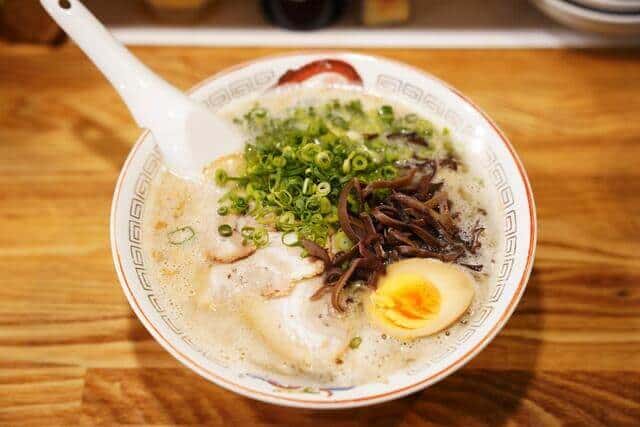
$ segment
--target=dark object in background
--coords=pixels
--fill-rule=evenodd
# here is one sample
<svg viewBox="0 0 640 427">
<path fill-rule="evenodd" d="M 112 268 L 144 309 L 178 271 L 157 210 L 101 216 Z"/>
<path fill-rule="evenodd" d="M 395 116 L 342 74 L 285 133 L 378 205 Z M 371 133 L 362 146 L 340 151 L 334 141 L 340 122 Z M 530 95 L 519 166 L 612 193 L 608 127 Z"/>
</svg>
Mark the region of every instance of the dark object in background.
<svg viewBox="0 0 640 427">
<path fill-rule="evenodd" d="M 336 21 L 342 13 L 347 2 L 344 0 L 262 0 L 263 10 L 268 20 L 278 26 L 294 30 L 312 30 L 325 27 Z"/>
<path fill-rule="evenodd" d="M 64 36 L 63 32 L 47 14 L 40 4 L 39 0 L 5 0 L 0 2 L 0 31 L 4 37 L 10 40 L 15 41 L 38 43 L 55 43 L 63 40 Z"/>
</svg>

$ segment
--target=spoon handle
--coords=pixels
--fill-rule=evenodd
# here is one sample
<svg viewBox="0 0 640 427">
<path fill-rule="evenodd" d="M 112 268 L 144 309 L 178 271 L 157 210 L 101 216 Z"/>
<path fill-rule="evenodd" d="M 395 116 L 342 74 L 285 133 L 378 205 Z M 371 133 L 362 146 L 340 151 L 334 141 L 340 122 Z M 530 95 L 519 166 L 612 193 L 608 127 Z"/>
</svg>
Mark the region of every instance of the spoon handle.
<svg viewBox="0 0 640 427">
<path fill-rule="evenodd" d="M 115 39 L 110 33 L 79 0 L 40 0 L 42 5 L 56 22 L 78 45 L 116 89 L 126 104 L 140 127 L 153 128 L 166 119 L 166 110 L 169 105 L 175 112 L 187 107 L 184 95 L 177 89 L 152 72 Z"/>
</svg>

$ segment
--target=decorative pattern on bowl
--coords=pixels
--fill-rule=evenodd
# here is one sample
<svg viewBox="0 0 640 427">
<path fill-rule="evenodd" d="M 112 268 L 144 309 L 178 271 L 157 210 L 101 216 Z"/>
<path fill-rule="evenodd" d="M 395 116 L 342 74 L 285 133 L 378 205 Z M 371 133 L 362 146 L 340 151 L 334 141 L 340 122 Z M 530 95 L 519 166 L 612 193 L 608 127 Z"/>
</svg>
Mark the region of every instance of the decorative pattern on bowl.
<svg viewBox="0 0 640 427">
<path fill-rule="evenodd" d="M 297 407 L 334 408 L 368 405 L 403 396 L 435 383 L 460 367 L 486 346 L 508 320 L 523 292 L 531 270 L 536 242 L 536 222 L 533 198 L 526 174 L 512 147 L 496 126 L 466 98 L 434 77 L 405 65 L 380 58 L 347 53 L 331 53 L 272 57 L 241 65 L 206 80 L 191 91 L 192 96 L 214 111 L 236 99 L 264 91 L 280 82 L 287 71 L 330 58 L 343 62 L 356 71 L 365 89 L 405 103 L 436 123 L 448 127 L 456 140 L 464 142 L 469 154 L 482 162 L 485 181 L 490 183 L 501 205 L 502 237 L 501 253 L 496 282 L 492 283 L 487 302 L 469 318 L 468 325 L 459 335 L 450 337 L 444 350 L 434 355 L 423 364 L 392 375 L 386 383 L 374 383 L 351 387 L 308 388 L 294 384 L 284 384 L 254 373 L 236 371 L 209 357 L 192 342 L 188 334 L 173 323 L 157 299 L 145 264 L 148 258 L 142 248 L 142 226 L 147 198 L 162 161 L 151 135 L 145 131 L 134 146 L 123 168 L 115 190 L 111 218 L 111 237 L 114 262 L 123 289 L 132 307 L 144 325 L 162 346 L 184 364 L 207 379 L 238 393 L 267 402 Z"/>
</svg>

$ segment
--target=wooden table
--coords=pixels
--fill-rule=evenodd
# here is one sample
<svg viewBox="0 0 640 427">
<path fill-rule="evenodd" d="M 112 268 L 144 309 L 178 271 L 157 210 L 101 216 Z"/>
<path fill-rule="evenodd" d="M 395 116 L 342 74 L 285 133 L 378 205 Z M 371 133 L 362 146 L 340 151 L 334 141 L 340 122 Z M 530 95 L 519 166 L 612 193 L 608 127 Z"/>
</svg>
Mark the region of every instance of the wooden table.
<svg viewBox="0 0 640 427">
<path fill-rule="evenodd" d="M 181 366 L 151 338 L 125 302 L 112 265 L 108 236 L 110 200 L 119 169 L 139 131 L 114 91 L 75 47 L 50 48 L 0 45 L 0 423 L 8 425 L 141 424 L 286 425 L 464 425 L 640 425 L 640 93 L 640 51 L 433 51 L 385 50 L 370 52 L 414 64 L 446 80 L 471 97 L 496 120 L 513 142 L 529 171 L 538 207 L 540 236 L 533 276 L 518 310 L 500 335 L 468 366 L 428 390 L 394 402 L 352 411 L 309 411 L 281 408 L 239 397 L 204 380 Z M 263 49 L 137 48 L 135 54 L 182 89 L 224 68 L 277 50 Z"/>
</svg>

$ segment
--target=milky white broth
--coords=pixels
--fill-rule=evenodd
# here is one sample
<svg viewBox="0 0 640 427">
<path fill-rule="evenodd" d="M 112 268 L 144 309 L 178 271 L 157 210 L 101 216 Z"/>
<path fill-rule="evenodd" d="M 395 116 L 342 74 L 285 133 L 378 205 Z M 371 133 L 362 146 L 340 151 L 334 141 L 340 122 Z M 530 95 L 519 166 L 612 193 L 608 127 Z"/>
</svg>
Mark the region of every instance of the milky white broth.
<svg viewBox="0 0 640 427">
<path fill-rule="evenodd" d="M 475 274 L 475 296 L 467 313 L 448 329 L 436 335 L 407 342 L 401 342 L 384 334 L 369 324 L 360 304 L 352 304 L 349 311 L 339 320 L 348 324 L 351 335 L 363 338 L 358 349 L 347 349 L 338 362 L 331 360 L 313 367 L 301 366 L 285 356 L 272 351 L 262 338 L 239 316 L 237 308 L 242 301 L 227 305 L 211 305 L 201 296 L 208 285 L 208 271 L 211 264 L 206 255 L 207 236 L 216 236 L 220 218 L 216 218 L 217 199 L 226 192 L 212 184 L 203 185 L 183 180 L 163 169 L 155 179 L 146 209 L 144 224 L 144 251 L 147 257 L 155 293 L 171 319 L 207 357 L 223 365 L 236 367 L 243 372 L 259 374 L 290 384 L 313 386 L 346 386 L 383 381 L 396 371 L 419 365 L 456 340 L 487 297 L 491 283 L 495 282 L 496 253 L 500 243 L 497 237 L 497 202 L 484 187 L 483 181 L 468 171 L 474 168 L 464 166 L 456 172 L 443 168 L 438 171 L 435 181 L 444 180 L 455 213 L 459 211 L 463 229 L 470 229 L 478 218 L 486 230 L 481 239 L 482 247 L 476 259 L 470 260 L 484 265 L 483 273 Z M 260 96 L 259 103 L 275 116 L 287 108 L 297 105 L 320 105 L 332 99 L 360 99 L 366 110 L 390 102 L 370 95 L 336 88 L 296 88 Z M 234 102 L 219 112 L 221 116 L 230 120 L 243 114 L 256 104 L 254 99 Z M 188 225 L 196 231 L 195 237 L 183 245 L 171 245 L 167 238 L 167 232 Z M 472 161 L 465 157 L 464 141 L 456 141 L 456 152 L 463 165 L 470 165 Z M 412 112 L 401 105 L 391 104 L 398 115 Z M 257 294 L 246 293 L 245 298 L 264 298 Z M 338 316 L 327 301 L 327 309 L 332 316 Z M 212 143 L 224 143 L 213 136 Z M 479 216 L 478 207 L 487 212 Z"/>
</svg>

